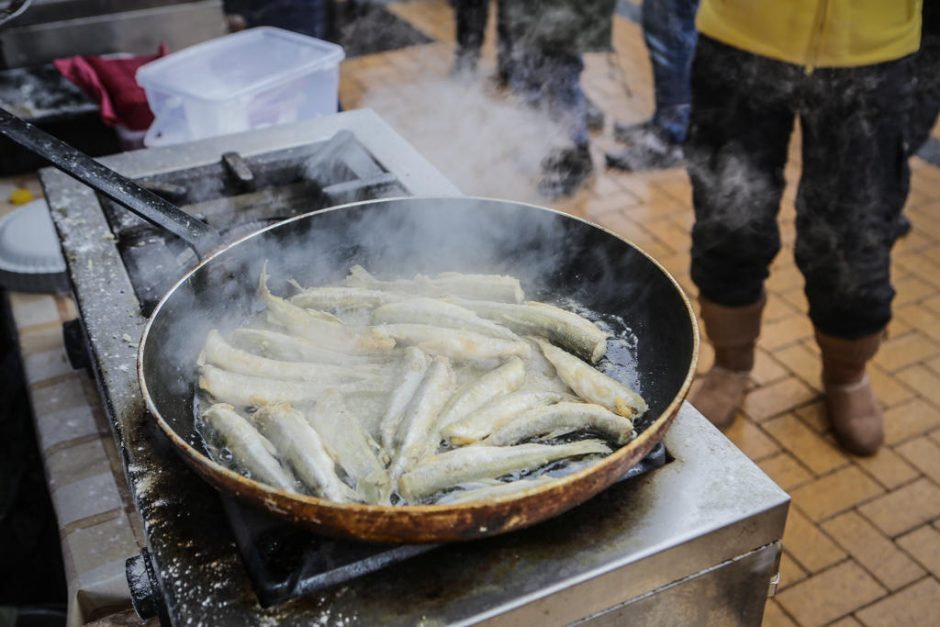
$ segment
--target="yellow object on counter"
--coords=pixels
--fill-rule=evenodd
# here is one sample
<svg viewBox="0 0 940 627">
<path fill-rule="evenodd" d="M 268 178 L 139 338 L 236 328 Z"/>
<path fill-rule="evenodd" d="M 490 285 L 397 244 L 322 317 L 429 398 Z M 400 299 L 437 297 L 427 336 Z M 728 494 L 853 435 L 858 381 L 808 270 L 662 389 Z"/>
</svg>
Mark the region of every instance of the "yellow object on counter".
<svg viewBox="0 0 940 627">
<path fill-rule="evenodd" d="M 32 201 L 35 199 L 35 195 L 28 189 L 24 188 L 16 188 L 11 194 L 8 201 L 14 205 L 22 205 Z"/>
</svg>

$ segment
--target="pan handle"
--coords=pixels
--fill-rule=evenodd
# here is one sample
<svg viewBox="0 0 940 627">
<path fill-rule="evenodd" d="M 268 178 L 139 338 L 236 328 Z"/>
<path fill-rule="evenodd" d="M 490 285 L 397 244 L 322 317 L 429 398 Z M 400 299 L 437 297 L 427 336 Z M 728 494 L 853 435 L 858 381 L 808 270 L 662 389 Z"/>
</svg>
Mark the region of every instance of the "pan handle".
<svg viewBox="0 0 940 627">
<path fill-rule="evenodd" d="M 210 227 L 159 196 L 145 189 L 71 146 L 13 115 L 0 106 L 0 133 L 31 152 L 45 159 L 58 168 L 128 209 L 150 223 L 183 239 L 203 258 L 218 247 L 221 241 L 218 234 Z"/>
</svg>

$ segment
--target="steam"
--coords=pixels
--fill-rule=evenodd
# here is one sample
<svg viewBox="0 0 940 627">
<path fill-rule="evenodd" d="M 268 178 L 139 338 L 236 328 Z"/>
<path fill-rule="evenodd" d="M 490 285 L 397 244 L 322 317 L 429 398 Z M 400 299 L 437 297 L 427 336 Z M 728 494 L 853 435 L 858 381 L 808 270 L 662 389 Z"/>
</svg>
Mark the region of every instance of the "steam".
<svg viewBox="0 0 940 627">
<path fill-rule="evenodd" d="M 545 113 L 523 104 L 513 97 L 494 94 L 484 78 L 466 76 L 459 79 L 420 79 L 406 85 L 375 87 L 364 96 L 363 106 L 373 109 L 459 188 L 464 194 L 538 203 L 545 203 L 536 190 L 542 160 L 556 147 L 570 144 L 565 130 Z"/>
</svg>

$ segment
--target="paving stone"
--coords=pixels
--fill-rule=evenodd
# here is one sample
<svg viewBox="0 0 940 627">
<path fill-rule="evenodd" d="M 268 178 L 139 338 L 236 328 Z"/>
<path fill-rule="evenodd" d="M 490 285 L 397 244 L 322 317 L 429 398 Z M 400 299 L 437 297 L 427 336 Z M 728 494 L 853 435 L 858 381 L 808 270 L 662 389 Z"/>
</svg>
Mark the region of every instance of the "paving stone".
<svg viewBox="0 0 940 627">
<path fill-rule="evenodd" d="M 824 433 L 830 430 L 830 425 L 826 413 L 824 401 L 820 400 L 795 409 L 793 413 L 799 417 L 802 421 L 818 433 Z"/>
<path fill-rule="evenodd" d="M 845 550 L 883 585 L 891 590 L 896 590 L 922 577 L 926 572 L 912 560 L 889 539 L 857 513 L 850 511 L 827 521 L 822 526 L 831 538 Z"/>
<path fill-rule="evenodd" d="M 775 599 L 770 599 L 765 606 L 762 627 L 798 627 L 797 623 L 792 621 L 781 608 Z"/>
<path fill-rule="evenodd" d="M 859 512 L 888 536 L 894 537 L 913 529 L 940 516 L 940 489 L 928 479 L 922 478 L 859 507 Z"/>
<path fill-rule="evenodd" d="M 758 465 L 785 491 L 791 490 L 812 480 L 814 475 L 790 455 L 786 453 L 781 453 L 758 461 Z"/>
<path fill-rule="evenodd" d="M 818 572 L 846 558 L 846 553 L 815 525 L 800 512 L 791 507 L 786 523 L 783 540 L 784 547 L 788 554 L 805 569 L 811 572 Z"/>
<path fill-rule="evenodd" d="M 940 446 L 928 437 L 922 437 L 905 442 L 897 447 L 897 452 L 906 459 L 921 472 L 936 483 L 940 485 Z"/>
<path fill-rule="evenodd" d="M 780 567 L 780 583 L 778 587 L 778 592 L 797 583 L 807 577 L 808 573 L 785 551 L 781 556 Z"/>
<path fill-rule="evenodd" d="M 931 578 L 927 578 L 906 588 L 858 612 L 855 616 L 867 627 L 920 626 L 937 625 L 940 614 L 940 582 Z"/>
<path fill-rule="evenodd" d="M 876 364 L 888 371 L 895 371 L 910 365 L 930 358 L 940 352 L 940 346 L 929 338 L 918 332 L 912 332 L 899 337 L 890 339 L 883 343 L 878 353 L 873 360 Z"/>
<path fill-rule="evenodd" d="M 897 372 L 895 375 L 900 381 L 910 388 L 916 391 L 919 395 L 933 404 L 936 408 L 940 408 L 940 375 L 929 368 L 920 364 L 917 364 Z M 940 409 L 936 410 L 940 413 Z"/>
<path fill-rule="evenodd" d="M 890 407 L 914 398 L 917 394 L 908 387 L 902 383 L 894 376 L 876 365 L 873 365 L 868 368 L 868 374 L 872 384 L 876 397 L 883 407 Z"/>
<path fill-rule="evenodd" d="M 854 463 L 862 468 L 879 483 L 888 489 L 892 489 L 912 481 L 919 476 L 919 473 L 890 447 L 884 446 L 875 455 L 866 457 L 858 457 L 853 459 Z"/>
<path fill-rule="evenodd" d="M 935 407 L 922 399 L 917 398 L 911 401 L 891 408 L 885 412 L 885 440 L 887 444 L 894 445 L 928 432 L 940 426 L 940 411 Z"/>
<path fill-rule="evenodd" d="M 830 623 L 828 627 L 861 627 L 861 623 L 858 622 L 854 617 L 850 616 L 845 617 L 832 623 Z"/>
<path fill-rule="evenodd" d="M 809 350 L 803 345 L 798 343 L 781 349 L 774 353 L 774 358 L 785 366 L 791 372 L 809 386 L 815 389 L 821 389 L 820 377 L 821 371 L 821 362 L 818 355 Z"/>
<path fill-rule="evenodd" d="M 762 426 L 765 431 L 775 438 L 779 444 L 799 459 L 817 476 L 825 474 L 848 463 L 847 457 L 793 415 L 785 415 L 780 417 L 766 421 Z"/>
<path fill-rule="evenodd" d="M 929 525 L 925 525 L 898 538 L 895 543 L 903 549 L 917 562 L 929 571 L 935 577 L 940 577 L 940 531 Z"/>
<path fill-rule="evenodd" d="M 761 387 L 747 394 L 742 405 L 743 411 L 750 417 L 759 422 L 782 413 L 786 412 L 812 400 L 815 396 L 814 392 L 797 378 L 789 377 L 772 384 Z"/>
<path fill-rule="evenodd" d="M 805 315 L 795 315 L 772 323 L 762 325 L 762 332 L 757 344 L 768 350 L 773 351 L 813 335 L 813 325 Z"/>
<path fill-rule="evenodd" d="M 911 326 L 916 328 L 922 333 L 932 338 L 933 340 L 940 341 L 940 317 L 934 312 L 919 304 L 913 304 L 898 308 L 895 310 L 895 316 L 904 320 Z M 940 246 L 935 249 L 940 251 Z"/>
<path fill-rule="evenodd" d="M 781 592 L 777 598 L 782 607 L 804 627 L 814 627 L 824 625 L 871 603 L 885 595 L 885 590 L 867 573 L 853 561 L 846 561 Z"/>
<path fill-rule="evenodd" d="M 819 521 L 883 494 L 884 490 L 872 479 L 855 466 L 849 466 L 801 487 L 792 492 L 793 501 L 811 520 Z"/>
<path fill-rule="evenodd" d="M 758 349 L 755 353 L 755 360 L 754 367 L 750 375 L 752 380 L 759 385 L 765 385 L 786 377 L 788 373 L 787 369 L 783 366 L 764 350 Z"/>
<path fill-rule="evenodd" d="M 780 450 L 779 446 L 774 440 L 764 433 L 760 427 L 741 414 L 724 433 L 727 437 L 752 460 L 761 460 L 774 454 Z"/>
</svg>

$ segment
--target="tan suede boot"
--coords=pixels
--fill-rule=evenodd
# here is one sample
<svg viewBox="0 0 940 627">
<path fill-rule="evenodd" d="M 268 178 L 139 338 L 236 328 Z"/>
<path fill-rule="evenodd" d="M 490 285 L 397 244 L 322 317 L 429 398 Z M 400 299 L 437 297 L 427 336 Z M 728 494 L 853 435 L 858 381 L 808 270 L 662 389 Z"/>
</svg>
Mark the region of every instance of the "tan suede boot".
<svg viewBox="0 0 940 627">
<path fill-rule="evenodd" d="M 707 336 L 714 349 L 715 354 L 714 365 L 704 377 L 699 386 L 690 398 L 690 402 L 719 429 L 725 429 L 733 422 L 736 411 L 740 405 L 749 381 L 749 375 L 754 363 L 755 344 L 760 332 L 761 316 L 766 299 L 762 298 L 758 303 L 742 307 L 725 307 L 700 296 L 701 314 Z"/>
<path fill-rule="evenodd" d="M 882 332 L 854 340 L 846 340 L 826 335 L 816 330 L 816 339 L 821 351 L 823 366 L 822 380 L 826 397 L 827 414 L 837 440 L 845 450 L 858 455 L 874 455 L 884 442 L 883 415 L 865 371 L 866 363 L 876 354 L 883 336 Z"/>
</svg>

